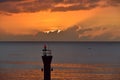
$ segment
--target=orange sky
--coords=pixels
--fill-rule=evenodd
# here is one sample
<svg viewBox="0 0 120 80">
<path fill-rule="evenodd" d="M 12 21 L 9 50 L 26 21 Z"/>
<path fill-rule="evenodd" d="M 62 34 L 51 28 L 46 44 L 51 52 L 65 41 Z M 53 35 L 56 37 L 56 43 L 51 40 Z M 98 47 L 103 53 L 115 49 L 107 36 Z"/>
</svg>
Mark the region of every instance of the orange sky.
<svg viewBox="0 0 120 80">
<path fill-rule="evenodd" d="M 50 12 L 46 11 L 34 13 L 26 13 L 14 14 L 11 16 L 1 16 L 1 19 L 0 26 L 7 31 L 5 32 L 8 32 L 14 34 L 29 33 L 31 33 L 31 31 L 38 30 L 38 31 L 40 30 L 41 31 L 54 30 L 58 29 L 63 30 L 76 24 L 87 19 L 92 17 L 92 16 L 96 15 L 99 10 L 100 9 L 92 9 L 94 10 L 82 11 L 76 11 L 60 12 Z"/>
<path fill-rule="evenodd" d="M 67 0 L 42 0 L 44 1 L 38 0 L 23 0 L 23 1 L 1 0 L 0 3 L 0 33 L 5 34 L 19 35 L 32 34 L 32 35 L 36 34 L 40 31 L 44 32 L 48 31 L 61 30 L 67 30 L 68 28 L 73 26 L 76 25 L 82 26 L 83 29 L 87 28 L 96 28 L 96 26 L 103 25 L 115 25 L 120 26 L 120 7 L 119 0 L 112 0 L 109 2 L 106 0 L 95 1 L 87 0 L 82 3 L 79 2 L 84 0 L 73 0 L 75 1 Z M 102 30 L 100 31 L 98 31 L 98 33 L 95 31 L 89 34 L 90 33 L 83 34 L 86 35 L 91 35 L 92 37 L 97 36 L 100 34 L 103 34 Z M 117 28 L 118 30 L 118 27 L 116 28 L 114 28 L 114 33 Z M 108 26 L 105 27 L 108 28 Z M 115 33 L 114 35 L 116 35 Z M 119 35 L 118 33 L 117 35 Z M 84 25 L 84 28 L 83 27 Z"/>
</svg>

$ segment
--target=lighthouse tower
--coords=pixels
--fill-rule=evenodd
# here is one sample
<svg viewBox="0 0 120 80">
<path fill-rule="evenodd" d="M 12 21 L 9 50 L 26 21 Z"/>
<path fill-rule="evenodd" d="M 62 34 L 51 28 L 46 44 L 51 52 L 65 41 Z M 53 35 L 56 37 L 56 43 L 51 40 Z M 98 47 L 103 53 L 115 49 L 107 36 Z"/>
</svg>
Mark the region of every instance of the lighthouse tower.
<svg viewBox="0 0 120 80">
<path fill-rule="evenodd" d="M 51 50 L 48 50 L 46 45 L 44 45 L 44 49 L 42 50 L 43 52 L 42 58 L 44 67 L 42 70 L 44 71 L 44 80 L 51 80 L 51 63 L 52 59 Z"/>
</svg>

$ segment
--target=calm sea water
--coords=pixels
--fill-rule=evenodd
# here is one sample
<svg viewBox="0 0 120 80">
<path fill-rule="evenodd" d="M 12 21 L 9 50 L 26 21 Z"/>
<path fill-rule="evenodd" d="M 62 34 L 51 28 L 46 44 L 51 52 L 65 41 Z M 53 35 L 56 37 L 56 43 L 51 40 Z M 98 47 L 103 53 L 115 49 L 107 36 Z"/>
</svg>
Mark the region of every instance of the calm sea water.
<svg viewBox="0 0 120 80">
<path fill-rule="evenodd" d="M 47 44 L 48 48 L 52 50 L 53 59 L 52 62 L 52 66 L 54 69 L 52 72 L 52 80 L 120 80 L 120 42 L 0 42 L 0 80 L 43 80 L 43 73 L 41 70 L 41 69 L 43 66 L 41 57 L 42 55 L 42 51 L 44 44 Z"/>
</svg>

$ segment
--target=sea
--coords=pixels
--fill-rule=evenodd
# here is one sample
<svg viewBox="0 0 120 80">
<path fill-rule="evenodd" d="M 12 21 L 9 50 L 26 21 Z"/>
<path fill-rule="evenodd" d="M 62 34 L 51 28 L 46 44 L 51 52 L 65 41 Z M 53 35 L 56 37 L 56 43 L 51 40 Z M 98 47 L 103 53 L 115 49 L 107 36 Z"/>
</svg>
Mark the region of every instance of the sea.
<svg viewBox="0 0 120 80">
<path fill-rule="evenodd" d="M 51 71 L 51 80 L 120 80 L 120 42 L 0 42 L 0 80 L 44 80 L 44 73 L 41 69 L 43 68 L 42 56 L 43 54 L 42 50 L 44 47 L 44 45 L 46 45 L 48 49 L 52 51 L 51 54 L 53 57 L 52 61 L 51 66 L 53 69 L 53 71 Z"/>
</svg>

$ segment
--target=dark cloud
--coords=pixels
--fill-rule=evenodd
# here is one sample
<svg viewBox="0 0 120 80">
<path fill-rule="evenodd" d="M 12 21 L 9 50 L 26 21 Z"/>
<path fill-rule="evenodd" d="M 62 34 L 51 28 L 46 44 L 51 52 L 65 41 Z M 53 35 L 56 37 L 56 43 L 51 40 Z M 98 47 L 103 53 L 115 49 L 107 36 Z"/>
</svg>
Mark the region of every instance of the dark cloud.
<svg viewBox="0 0 120 80">
<path fill-rule="evenodd" d="M 67 29 L 67 30 L 59 32 L 58 30 L 57 30 L 53 32 L 46 33 L 42 32 L 38 32 L 37 34 L 33 36 L 34 35 L 9 35 L 11 34 L 0 35 L 0 41 L 78 41 L 79 40 L 78 35 L 79 35 L 77 31 L 75 31 L 79 28 L 76 26 L 72 27 Z"/>
<path fill-rule="evenodd" d="M 53 2 L 57 3 L 61 3 L 65 1 L 63 0 L 53 0 Z"/>
<path fill-rule="evenodd" d="M 6 13 L 4 12 L 9 13 L 19 13 L 20 11 L 19 7 L 16 7 L 16 5 L 12 5 L 8 3 L 3 3 L 5 4 L 1 4 L 0 7 L 0 11 Z"/>
<path fill-rule="evenodd" d="M 120 3 L 120 0 L 110 0 L 111 2 L 116 3 Z"/>
<path fill-rule="evenodd" d="M 57 30 L 53 32 L 46 33 L 40 32 L 36 35 L 37 39 L 41 41 L 78 41 L 79 39 L 78 40 L 78 35 L 79 35 L 77 31 L 76 32 L 77 27 L 76 26 L 74 27 L 68 28 L 68 29 L 64 31 L 58 32 L 58 30 Z"/>
<path fill-rule="evenodd" d="M 92 31 L 94 29 L 90 28 L 86 28 L 88 29 L 83 29 L 78 32 L 81 34 L 82 34 L 86 32 Z"/>
<path fill-rule="evenodd" d="M 25 1 L 23 0 L 0 0 L 0 2 L 13 2 L 16 1 L 14 2 L 19 1 Z"/>
<path fill-rule="evenodd" d="M 35 1 L 33 2 L 29 2 L 17 4 L 20 6 L 21 10 L 22 13 L 22 11 L 25 12 L 37 12 L 43 10 L 47 10 L 53 6 L 49 3 L 46 3 L 46 4 L 38 2 L 39 1 Z"/>
<path fill-rule="evenodd" d="M 18 3 L 2 3 L 0 6 L 0 12 L 3 12 L 6 13 L 4 12 L 9 13 L 15 13 L 28 12 L 37 12 L 43 10 L 48 10 L 51 6 L 51 4 L 49 3 L 43 3 L 36 0 L 37 1 L 24 1 L 26 2 L 22 1 L 24 2 L 21 1 L 21 3 L 17 2 Z"/>
<path fill-rule="evenodd" d="M 115 26 L 111 27 L 110 25 L 108 29 L 108 27 L 101 26 L 95 27 L 84 27 L 74 26 L 72 27 L 71 27 L 63 31 L 59 32 L 59 30 L 58 30 L 51 32 L 47 33 L 41 32 L 40 31 L 36 33 L 38 34 L 34 35 L 18 35 L 2 34 L 0 36 L 0 41 L 120 41 L 120 37 L 119 32 L 120 32 L 119 27 Z M 118 28 L 117 30 L 113 28 L 116 28 L 114 27 Z"/>
<path fill-rule="evenodd" d="M 79 31 L 80 35 L 79 34 L 79 39 L 83 41 L 85 40 L 86 42 L 86 40 L 91 41 L 120 41 L 120 35 L 118 33 L 120 32 L 119 27 L 120 26 L 114 26 L 116 25 L 112 26 L 108 25 L 104 26 L 106 25 L 102 25 L 100 26 L 95 26 L 97 27 L 93 26 L 95 27 L 92 26 L 84 29 L 84 28 Z"/>
<path fill-rule="evenodd" d="M 120 6 L 120 0 L 112 0 L 108 1 L 108 4 L 112 6 Z"/>
<path fill-rule="evenodd" d="M 86 0 L 87 3 L 93 3 L 100 2 L 102 0 Z"/>
<path fill-rule="evenodd" d="M 6 13 L 4 14 L 13 13 L 30 12 L 36 12 L 44 10 L 59 11 L 64 11 L 62 12 L 67 11 L 82 10 L 88 10 L 93 9 L 97 7 L 100 7 L 105 5 L 110 6 L 119 6 L 120 4 L 120 0 L 0 0 L 0 13 Z M 102 1 L 106 4 L 101 4 L 98 2 L 100 2 Z M 59 4 L 64 4 L 62 5 L 60 6 L 56 6 Z M 65 7 L 66 6 L 62 6 L 64 5 L 68 5 Z"/>
<path fill-rule="evenodd" d="M 89 10 L 97 7 L 99 5 L 95 4 L 92 4 L 88 6 L 84 6 L 80 4 L 80 5 L 69 6 L 67 7 L 55 7 L 50 11 L 68 11 L 81 10 Z"/>
</svg>

